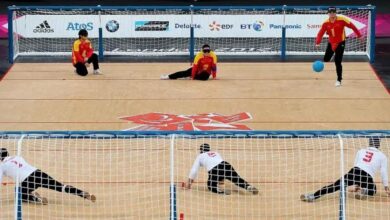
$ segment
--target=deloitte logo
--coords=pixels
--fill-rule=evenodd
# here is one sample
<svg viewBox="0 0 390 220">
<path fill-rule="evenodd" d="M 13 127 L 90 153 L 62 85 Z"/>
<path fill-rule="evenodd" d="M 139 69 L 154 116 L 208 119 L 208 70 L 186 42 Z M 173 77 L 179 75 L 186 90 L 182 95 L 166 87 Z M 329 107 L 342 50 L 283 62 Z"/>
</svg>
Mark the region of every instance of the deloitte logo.
<svg viewBox="0 0 390 220">
<path fill-rule="evenodd" d="M 253 23 L 253 29 L 256 31 L 262 31 L 263 26 L 264 28 L 264 23 L 261 21 L 257 21 Z"/>
<path fill-rule="evenodd" d="M 53 33 L 54 31 L 55 30 L 51 28 L 51 27 L 47 21 L 48 20 L 45 20 L 34 29 L 33 28 L 33 33 Z"/>
<path fill-rule="evenodd" d="M 116 32 L 119 28 L 119 23 L 115 20 L 110 20 L 112 21 L 108 21 L 106 25 L 106 30 L 110 32 Z"/>
</svg>

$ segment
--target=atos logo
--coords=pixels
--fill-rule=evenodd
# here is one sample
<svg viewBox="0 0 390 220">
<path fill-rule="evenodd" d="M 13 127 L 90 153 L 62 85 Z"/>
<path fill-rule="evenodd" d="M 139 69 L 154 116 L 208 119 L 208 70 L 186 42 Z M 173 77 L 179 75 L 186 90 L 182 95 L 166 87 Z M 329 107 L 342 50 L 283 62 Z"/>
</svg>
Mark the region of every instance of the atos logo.
<svg viewBox="0 0 390 220">
<path fill-rule="evenodd" d="M 85 23 L 81 23 L 73 22 L 75 23 L 69 22 L 67 27 L 66 30 L 76 31 L 79 30 L 84 29 L 88 31 L 94 30 L 93 29 L 93 23 L 91 22 Z"/>
<path fill-rule="evenodd" d="M 258 32 L 262 31 L 265 26 L 265 24 L 261 21 L 255 21 L 254 23 L 250 24 L 241 24 L 240 28 L 242 29 L 246 29 L 251 30 L 251 29 L 255 31 L 259 31 Z"/>
</svg>

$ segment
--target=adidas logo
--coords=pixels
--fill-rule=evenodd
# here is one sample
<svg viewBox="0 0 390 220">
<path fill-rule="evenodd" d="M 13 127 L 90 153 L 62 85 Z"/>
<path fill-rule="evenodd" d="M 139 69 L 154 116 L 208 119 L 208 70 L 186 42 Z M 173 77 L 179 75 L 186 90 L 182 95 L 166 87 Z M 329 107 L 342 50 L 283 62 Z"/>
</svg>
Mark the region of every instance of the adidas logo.
<svg viewBox="0 0 390 220">
<path fill-rule="evenodd" d="M 33 30 L 34 33 L 53 33 L 54 31 L 54 29 L 52 29 L 47 21 L 48 20 L 45 20 L 34 29 Z"/>
</svg>

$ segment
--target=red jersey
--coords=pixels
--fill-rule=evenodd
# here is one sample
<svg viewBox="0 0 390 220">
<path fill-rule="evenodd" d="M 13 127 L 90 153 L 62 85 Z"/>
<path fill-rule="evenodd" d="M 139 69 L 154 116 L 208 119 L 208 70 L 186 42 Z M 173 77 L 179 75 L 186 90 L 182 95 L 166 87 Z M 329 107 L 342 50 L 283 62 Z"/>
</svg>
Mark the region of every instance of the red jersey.
<svg viewBox="0 0 390 220">
<path fill-rule="evenodd" d="M 85 58 L 89 58 L 93 53 L 93 50 L 91 42 L 88 40 L 83 41 L 80 39 L 79 39 L 74 42 L 72 52 L 72 62 L 74 66 L 77 62 L 85 63 Z"/>
<path fill-rule="evenodd" d="M 318 33 L 316 40 L 316 44 L 320 44 L 323 36 L 325 32 L 326 32 L 329 37 L 329 42 L 332 46 L 332 50 L 335 51 L 337 47 L 340 42 L 345 41 L 346 37 L 345 31 L 344 28 L 347 27 L 352 29 L 356 35 L 360 38 L 361 34 L 354 24 L 349 21 L 350 20 L 345 17 L 339 16 L 337 16 L 334 22 L 332 22 L 328 19 L 323 23 L 321 28 L 319 32 Z"/>
<path fill-rule="evenodd" d="M 217 58 L 214 52 L 212 51 L 210 51 L 210 55 L 205 57 L 203 52 L 199 52 L 194 59 L 192 70 L 192 74 L 191 78 L 194 79 L 196 75 L 200 73 L 200 72 L 207 71 L 214 79 L 216 76 L 216 68 Z"/>
</svg>

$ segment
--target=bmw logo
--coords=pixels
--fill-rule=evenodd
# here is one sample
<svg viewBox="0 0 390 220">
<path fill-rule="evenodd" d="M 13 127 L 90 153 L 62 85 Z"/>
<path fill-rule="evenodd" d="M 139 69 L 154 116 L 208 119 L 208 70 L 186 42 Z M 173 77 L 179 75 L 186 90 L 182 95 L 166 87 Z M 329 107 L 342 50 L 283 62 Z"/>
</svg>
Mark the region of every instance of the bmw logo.
<svg viewBox="0 0 390 220">
<path fill-rule="evenodd" d="M 119 28 L 119 23 L 115 20 L 110 20 L 112 21 L 108 21 L 106 25 L 106 30 L 110 32 L 116 32 Z"/>
<path fill-rule="evenodd" d="M 262 29 L 264 25 L 265 24 L 261 21 L 255 21 L 257 22 L 253 23 L 253 29 L 256 31 L 262 31 Z"/>
</svg>

